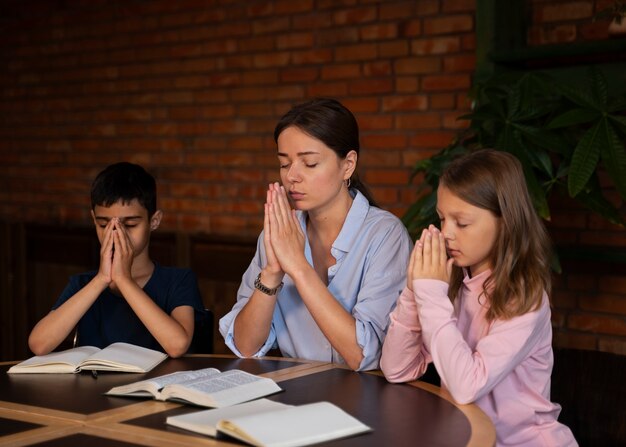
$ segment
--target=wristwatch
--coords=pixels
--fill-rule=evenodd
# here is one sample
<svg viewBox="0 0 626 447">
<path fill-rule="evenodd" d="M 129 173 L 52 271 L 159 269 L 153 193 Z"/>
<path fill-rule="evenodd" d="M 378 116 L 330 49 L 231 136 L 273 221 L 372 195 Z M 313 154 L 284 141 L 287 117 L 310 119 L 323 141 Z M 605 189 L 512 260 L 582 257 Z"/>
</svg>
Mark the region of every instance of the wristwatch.
<svg viewBox="0 0 626 447">
<path fill-rule="evenodd" d="M 267 295 L 272 296 L 277 294 L 283 286 L 285 284 L 282 282 L 277 286 L 273 288 L 269 288 L 263 284 L 261 282 L 261 273 L 259 273 L 254 282 L 254 287 L 258 290 Z"/>
</svg>

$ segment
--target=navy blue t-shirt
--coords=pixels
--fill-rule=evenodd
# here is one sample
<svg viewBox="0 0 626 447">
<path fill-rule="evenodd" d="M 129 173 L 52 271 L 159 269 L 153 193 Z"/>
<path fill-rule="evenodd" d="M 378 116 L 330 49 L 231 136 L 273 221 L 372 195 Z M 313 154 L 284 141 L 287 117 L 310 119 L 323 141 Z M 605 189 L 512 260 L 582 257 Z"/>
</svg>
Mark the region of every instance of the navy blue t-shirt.
<svg viewBox="0 0 626 447">
<path fill-rule="evenodd" d="M 77 346 L 92 346 L 103 348 L 115 342 L 125 342 L 161 351 L 164 350 L 137 316 L 124 298 L 115 294 L 107 287 L 79 321 Z M 201 299 L 195 274 L 188 268 L 164 267 L 156 263 L 151 277 L 143 288 L 144 292 L 165 312 L 169 315 L 177 307 L 185 305 L 192 306 L 197 320 L 205 311 Z M 92 271 L 73 276 L 52 309 L 55 310 L 92 280 L 98 272 Z"/>
</svg>

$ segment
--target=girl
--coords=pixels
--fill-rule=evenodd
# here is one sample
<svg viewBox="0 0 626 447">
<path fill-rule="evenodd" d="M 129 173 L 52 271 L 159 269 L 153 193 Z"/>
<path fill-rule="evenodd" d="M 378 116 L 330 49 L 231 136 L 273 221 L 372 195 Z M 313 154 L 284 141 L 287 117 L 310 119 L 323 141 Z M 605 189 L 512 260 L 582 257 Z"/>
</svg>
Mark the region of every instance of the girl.
<svg viewBox="0 0 626 447">
<path fill-rule="evenodd" d="M 378 369 L 381 346 L 388 316 L 406 280 L 406 263 L 410 256 L 411 241 L 405 228 L 395 216 L 374 206 L 364 186 L 359 182 L 356 170 L 359 151 L 358 125 L 352 113 L 336 100 L 316 99 L 294 107 L 281 118 L 275 129 L 274 138 L 277 144 L 281 183 L 269 184 L 265 207 L 264 229 L 258 240 L 256 255 L 243 276 L 236 303 L 231 311 L 220 320 L 220 331 L 233 352 L 241 357 L 262 356 L 276 346 L 286 356 L 333 362 L 345 362 L 354 370 Z"/>
<path fill-rule="evenodd" d="M 437 211 L 441 221 L 441 231 L 432 226 L 424 230 L 413 251 L 407 273 L 408 283 L 390 317 L 390 325 L 383 349 L 381 367 L 386 378 L 392 382 L 411 381 L 421 376 L 432 360 L 440 376 L 442 384 L 459 404 L 475 402 L 494 422 L 499 446 L 576 446 L 571 430 L 556 421 L 561 407 L 550 402 L 550 379 L 553 363 L 550 307 L 547 293 L 550 289 L 549 238 L 531 203 L 520 164 L 514 156 L 504 152 L 484 150 L 468 154 L 452 162 L 441 177 L 437 195 Z"/>
</svg>

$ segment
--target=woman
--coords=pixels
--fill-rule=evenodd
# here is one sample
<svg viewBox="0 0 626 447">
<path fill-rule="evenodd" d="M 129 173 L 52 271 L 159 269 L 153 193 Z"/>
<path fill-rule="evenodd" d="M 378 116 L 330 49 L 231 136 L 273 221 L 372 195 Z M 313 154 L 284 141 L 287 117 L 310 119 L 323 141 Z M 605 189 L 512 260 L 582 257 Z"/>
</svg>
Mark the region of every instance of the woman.
<svg viewBox="0 0 626 447">
<path fill-rule="evenodd" d="M 258 240 L 256 255 L 243 276 L 236 303 L 231 312 L 220 320 L 220 330 L 228 346 L 239 356 L 264 356 L 271 348 L 279 348 L 284 356 L 345 363 L 355 370 L 377 369 L 389 314 L 404 285 L 411 244 L 407 231 L 395 216 L 374 206 L 368 193 L 356 174 L 359 149 L 358 125 L 352 113 L 335 99 L 316 99 L 294 107 L 282 117 L 275 128 L 274 137 L 277 144 L 281 183 L 269 184 L 265 207 L 264 229 Z"/>
</svg>

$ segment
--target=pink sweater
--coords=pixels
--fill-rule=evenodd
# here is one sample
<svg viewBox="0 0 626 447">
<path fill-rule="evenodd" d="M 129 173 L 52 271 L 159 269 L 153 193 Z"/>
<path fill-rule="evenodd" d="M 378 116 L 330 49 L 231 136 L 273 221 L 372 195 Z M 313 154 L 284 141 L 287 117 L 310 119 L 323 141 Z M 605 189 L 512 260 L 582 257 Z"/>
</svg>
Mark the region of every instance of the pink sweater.
<svg viewBox="0 0 626 447">
<path fill-rule="evenodd" d="M 576 442 L 569 428 L 557 422 L 560 406 L 550 401 L 550 378 L 553 364 L 552 335 L 549 300 L 545 293 L 540 309 L 509 320 L 496 320 L 490 323 L 486 319 L 485 297 L 480 297 L 483 282 L 491 272 L 487 271 L 473 278 L 466 276 L 454 306 L 447 296 L 448 284 L 438 280 L 421 279 L 413 282 L 414 294 L 406 287 L 397 302 L 397 306 L 390 316 L 390 326 L 382 349 L 381 368 L 389 382 L 404 382 L 414 380 L 423 375 L 429 362 L 433 361 L 442 381 L 442 387 L 448 390 L 459 404 L 475 403 L 489 416 L 495 425 L 498 446 L 577 446 Z"/>
</svg>

